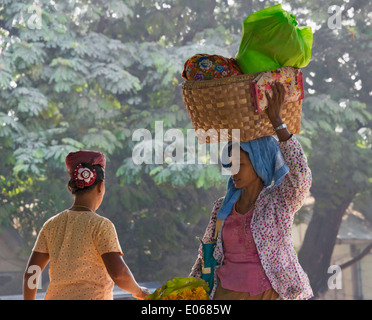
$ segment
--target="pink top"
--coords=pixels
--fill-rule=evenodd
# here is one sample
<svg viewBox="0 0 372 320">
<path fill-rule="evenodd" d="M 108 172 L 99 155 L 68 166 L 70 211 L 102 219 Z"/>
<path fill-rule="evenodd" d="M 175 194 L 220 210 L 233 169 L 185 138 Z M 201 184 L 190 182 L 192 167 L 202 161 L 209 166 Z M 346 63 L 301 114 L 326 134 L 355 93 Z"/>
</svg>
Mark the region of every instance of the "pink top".
<svg viewBox="0 0 372 320">
<path fill-rule="evenodd" d="M 217 275 L 223 288 L 240 292 L 249 292 L 250 295 L 257 295 L 271 288 L 271 284 L 264 271 L 262 266 L 252 234 L 250 226 L 254 208 L 244 214 L 240 214 L 235 211 L 235 204 L 231 213 L 225 220 L 222 232 L 224 251 L 224 260 L 222 265 L 217 271 Z"/>
</svg>

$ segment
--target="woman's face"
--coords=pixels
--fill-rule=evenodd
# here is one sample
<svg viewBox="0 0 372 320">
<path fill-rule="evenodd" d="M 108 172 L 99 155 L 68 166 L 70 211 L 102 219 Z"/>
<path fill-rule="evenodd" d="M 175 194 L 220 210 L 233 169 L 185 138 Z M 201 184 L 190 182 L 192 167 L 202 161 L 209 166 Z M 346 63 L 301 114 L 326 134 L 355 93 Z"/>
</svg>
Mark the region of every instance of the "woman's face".
<svg viewBox="0 0 372 320">
<path fill-rule="evenodd" d="M 240 150 L 239 159 L 234 159 L 234 157 L 232 157 L 232 162 L 234 165 L 234 161 L 240 161 L 240 165 L 239 170 L 237 174 L 232 175 L 233 181 L 236 188 L 244 188 L 250 185 L 256 181 L 259 177 L 256 173 L 250 160 L 248 153 L 244 151 L 240 148 Z"/>
</svg>

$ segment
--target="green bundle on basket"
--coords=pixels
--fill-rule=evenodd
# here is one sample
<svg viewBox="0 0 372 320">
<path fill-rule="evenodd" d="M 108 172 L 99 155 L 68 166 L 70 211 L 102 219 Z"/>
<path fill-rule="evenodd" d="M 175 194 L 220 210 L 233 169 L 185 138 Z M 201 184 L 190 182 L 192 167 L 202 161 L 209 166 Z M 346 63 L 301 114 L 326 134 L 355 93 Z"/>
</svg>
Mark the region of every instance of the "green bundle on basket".
<svg viewBox="0 0 372 320">
<path fill-rule="evenodd" d="M 297 68 L 304 68 L 309 64 L 311 57 L 311 50 L 313 42 L 313 34 L 310 26 L 297 26 L 296 16 L 285 11 L 280 4 L 275 5 L 253 13 L 246 18 L 243 23 L 243 29 L 241 41 L 238 52 L 235 57 L 236 61 L 243 73 L 253 73 L 271 70 L 283 67 L 289 66 Z"/>
</svg>

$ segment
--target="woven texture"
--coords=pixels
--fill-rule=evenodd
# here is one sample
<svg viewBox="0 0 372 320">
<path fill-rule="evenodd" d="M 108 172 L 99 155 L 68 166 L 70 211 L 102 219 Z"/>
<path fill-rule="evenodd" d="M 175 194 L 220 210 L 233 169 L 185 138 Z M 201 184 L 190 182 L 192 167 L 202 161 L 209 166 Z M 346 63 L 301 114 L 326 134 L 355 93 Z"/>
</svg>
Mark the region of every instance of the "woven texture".
<svg viewBox="0 0 372 320">
<path fill-rule="evenodd" d="M 259 116 L 255 109 L 251 92 L 250 83 L 259 73 L 253 73 L 232 77 L 214 80 L 198 81 L 186 81 L 182 83 L 183 100 L 197 136 L 199 144 L 222 142 L 233 140 L 232 129 L 240 129 L 240 142 L 246 142 L 265 136 L 276 135 L 265 111 L 261 114 L 261 125 Z M 296 134 L 300 132 L 300 127 L 302 107 L 302 100 L 295 102 L 285 103 L 282 112 L 282 119 L 291 133 Z M 222 128 L 227 130 L 220 131 Z"/>
</svg>

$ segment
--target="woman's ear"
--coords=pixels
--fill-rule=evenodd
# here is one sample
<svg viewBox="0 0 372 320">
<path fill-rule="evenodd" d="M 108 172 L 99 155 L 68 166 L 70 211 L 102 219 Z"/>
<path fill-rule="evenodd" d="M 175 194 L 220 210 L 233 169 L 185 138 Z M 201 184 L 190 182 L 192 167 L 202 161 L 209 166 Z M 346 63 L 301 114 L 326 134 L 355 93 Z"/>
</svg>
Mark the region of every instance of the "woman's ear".
<svg viewBox="0 0 372 320">
<path fill-rule="evenodd" d="M 97 186 L 97 190 L 99 193 L 103 192 L 104 188 L 104 180 L 103 180 L 99 182 Z"/>
</svg>

